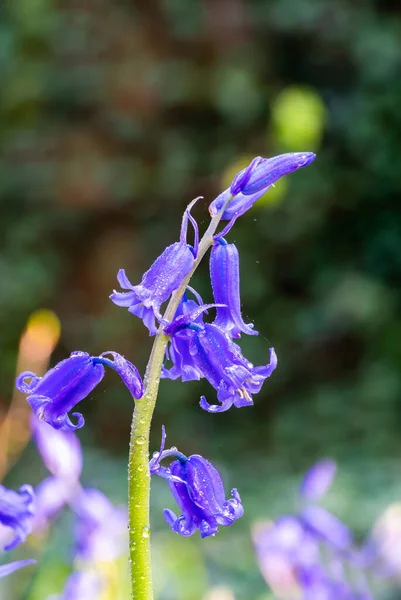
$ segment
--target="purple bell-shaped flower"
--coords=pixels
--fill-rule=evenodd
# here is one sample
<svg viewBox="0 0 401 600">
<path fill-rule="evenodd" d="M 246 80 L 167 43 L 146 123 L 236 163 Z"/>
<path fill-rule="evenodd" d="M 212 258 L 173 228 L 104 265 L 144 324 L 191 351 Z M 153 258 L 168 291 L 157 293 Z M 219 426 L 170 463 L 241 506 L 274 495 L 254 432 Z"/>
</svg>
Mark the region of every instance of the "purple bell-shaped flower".
<svg viewBox="0 0 401 600">
<path fill-rule="evenodd" d="M 168 246 L 144 275 L 140 284 L 133 286 L 127 276 L 124 269 L 119 270 L 117 278 L 120 285 L 126 292 L 114 291 L 110 298 L 116 305 L 128 308 L 128 311 L 142 319 L 150 334 L 155 335 L 157 331 L 155 319 L 162 320 L 161 306 L 181 284 L 183 280 L 193 268 L 198 249 L 198 228 L 196 222 L 190 214 L 190 210 L 195 201 L 191 202 L 184 214 L 181 230 L 180 241 Z M 187 236 L 188 220 L 193 225 L 195 233 L 195 240 L 193 248 L 187 242 Z"/>
<path fill-rule="evenodd" d="M 73 423 L 68 414 L 73 407 L 89 395 L 94 388 L 100 383 L 104 375 L 104 366 L 108 366 L 116 371 L 130 391 L 134 398 L 139 399 L 143 393 L 143 387 L 142 380 L 135 366 L 119 354 L 112 352 L 107 352 L 97 357 L 91 357 L 87 352 L 73 352 L 69 358 L 63 360 L 47 372 L 42 378 L 31 372 L 23 372 L 17 377 L 16 386 L 19 391 L 28 395 L 27 399 L 37 417 L 46 422 L 56 429 L 67 430 L 74 430 L 82 427 L 85 421 L 81 413 L 72 413 L 77 419 L 77 424 Z M 110 354 L 113 360 L 106 357 Z"/>
<path fill-rule="evenodd" d="M 190 536 L 198 529 L 202 538 L 216 534 L 220 526 L 229 526 L 244 514 L 240 497 L 236 489 L 232 489 L 232 498 L 226 501 L 223 483 L 217 470 L 210 462 L 198 455 L 185 456 L 174 448 L 164 451 L 165 439 L 165 432 L 163 426 L 162 444 L 159 452 L 154 453 L 149 465 L 151 474 L 156 474 L 166 479 L 175 500 L 182 511 L 181 515 L 177 517 L 174 512 L 166 508 L 163 515 L 173 531 L 183 536 Z M 169 457 L 176 458 L 168 468 L 160 466 L 160 461 Z"/>
</svg>

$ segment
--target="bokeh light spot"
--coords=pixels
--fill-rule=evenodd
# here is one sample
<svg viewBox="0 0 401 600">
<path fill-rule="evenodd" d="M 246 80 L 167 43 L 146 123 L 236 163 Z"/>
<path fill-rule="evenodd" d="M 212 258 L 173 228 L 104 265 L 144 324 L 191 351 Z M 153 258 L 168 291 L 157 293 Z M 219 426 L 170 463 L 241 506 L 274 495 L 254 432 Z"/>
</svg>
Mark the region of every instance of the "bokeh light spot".
<svg viewBox="0 0 401 600">
<path fill-rule="evenodd" d="M 326 119 L 326 108 L 319 94 L 312 88 L 304 86 L 290 86 L 281 91 L 276 98 L 272 107 L 272 123 L 276 143 L 285 150 L 294 151 L 306 151 L 316 150 L 319 145 L 323 132 Z"/>
</svg>

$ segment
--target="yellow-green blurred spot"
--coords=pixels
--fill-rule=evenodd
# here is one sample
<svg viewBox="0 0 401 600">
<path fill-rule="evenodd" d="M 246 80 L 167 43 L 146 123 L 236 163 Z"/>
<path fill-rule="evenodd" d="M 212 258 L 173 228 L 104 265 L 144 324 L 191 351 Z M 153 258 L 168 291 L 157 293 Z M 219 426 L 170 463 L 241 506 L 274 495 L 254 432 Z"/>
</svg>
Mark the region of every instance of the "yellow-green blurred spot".
<svg viewBox="0 0 401 600">
<path fill-rule="evenodd" d="M 290 86 L 281 91 L 274 101 L 272 108 L 272 121 L 274 134 L 277 145 L 287 151 L 307 151 L 316 150 L 321 139 L 326 118 L 326 108 L 319 94 L 312 88 L 304 86 Z"/>
<path fill-rule="evenodd" d="M 124 600 L 130 596 L 130 586 L 128 564 L 128 557 L 125 555 L 114 561 L 105 561 L 96 564 L 96 568 L 104 586 L 103 591 L 99 599 L 100 600 Z"/>
<path fill-rule="evenodd" d="M 61 331 L 61 325 L 57 316 L 53 311 L 46 309 L 40 309 L 31 314 L 28 320 L 25 333 L 29 335 L 29 337 L 34 338 L 39 342 L 46 343 L 54 347 L 57 343 L 59 339 Z"/>
<path fill-rule="evenodd" d="M 168 588 L 169 596 L 177 600 L 198 600 L 203 597 L 207 590 L 208 586 L 204 556 L 201 550 L 201 540 L 196 540 L 189 538 L 185 538 L 185 544 L 182 543 L 182 538 L 161 534 L 153 535 L 153 552 L 155 568 L 154 572 L 154 580 L 156 597 L 161 596 Z"/>
</svg>

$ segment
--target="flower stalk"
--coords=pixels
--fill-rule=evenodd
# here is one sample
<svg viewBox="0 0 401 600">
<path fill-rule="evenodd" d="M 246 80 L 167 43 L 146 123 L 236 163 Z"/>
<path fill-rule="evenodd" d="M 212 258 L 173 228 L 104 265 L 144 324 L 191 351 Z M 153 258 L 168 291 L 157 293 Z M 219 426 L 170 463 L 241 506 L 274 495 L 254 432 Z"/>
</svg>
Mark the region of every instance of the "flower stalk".
<svg viewBox="0 0 401 600">
<path fill-rule="evenodd" d="M 157 399 L 160 379 L 168 339 L 161 326 L 155 338 L 147 368 L 144 382 L 145 390 L 143 397 L 136 401 L 132 420 L 130 442 L 128 469 L 129 505 L 129 529 L 130 541 L 129 545 L 132 599 L 137 600 L 154 600 L 151 569 L 150 536 L 150 488 L 149 455 L 149 438 L 152 417 Z M 198 252 L 193 267 L 183 280 L 180 286 L 173 294 L 163 317 L 165 321 L 171 322 L 192 276 L 204 256 L 213 243 L 213 238 L 222 216 L 232 197 L 230 196 L 219 212 L 213 216 L 207 229 L 199 244 Z"/>
</svg>

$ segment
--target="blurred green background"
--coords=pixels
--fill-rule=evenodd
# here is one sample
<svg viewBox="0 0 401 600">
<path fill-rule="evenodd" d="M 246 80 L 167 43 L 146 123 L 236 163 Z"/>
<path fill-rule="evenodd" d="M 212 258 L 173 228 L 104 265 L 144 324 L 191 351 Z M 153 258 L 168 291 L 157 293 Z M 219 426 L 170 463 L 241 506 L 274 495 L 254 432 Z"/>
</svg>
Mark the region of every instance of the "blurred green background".
<svg viewBox="0 0 401 600">
<path fill-rule="evenodd" d="M 238 486 L 246 511 L 243 519 L 211 540 L 182 539 L 169 532 L 161 510 L 174 505 L 164 481 L 153 481 L 154 575 L 160 600 L 263 599 L 271 597 L 253 556 L 249 530 L 255 521 L 295 509 L 297 484 L 302 472 L 317 459 L 329 455 L 339 462 L 339 473 L 327 505 L 354 527 L 361 539 L 388 504 L 401 499 L 401 287 L 401 11 L 395 0 L 21 0 L 9 0 L 0 5 L 0 204 L 0 407 L 4 417 L 12 395 L 20 337 L 31 314 L 42 307 L 53 310 L 63 327 L 52 362 L 79 348 L 94 354 L 111 349 L 126 355 L 143 371 L 152 342 L 140 321 L 108 300 L 122 266 L 134 284 L 167 244 L 177 239 L 182 211 L 193 197 L 203 195 L 194 212 L 201 228 L 207 227 L 209 203 L 253 156 L 301 150 L 317 152 L 316 162 L 280 183 L 239 220 L 229 237 L 241 250 L 243 312 L 262 335 L 240 341 L 246 355 L 257 364 L 266 363 L 270 344 L 278 350 L 279 368 L 256 398 L 255 408 L 208 415 L 197 406 L 201 393 L 213 402 L 215 393 L 206 383 L 163 382 L 154 421 L 153 446 L 158 449 L 162 423 L 167 427 L 169 442 L 188 454 L 201 453 L 221 468 L 227 489 Z M 83 405 L 87 426 L 80 433 L 86 456 L 83 483 L 98 486 L 117 503 L 125 503 L 127 450 L 132 406 L 127 392 L 111 374 Z M 68 519 L 58 524 L 38 567 L 1 582 L 1 598 L 39 600 L 60 591 L 69 568 L 71 537 Z M 46 474 L 33 446 L 29 446 L 5 481 L 8 486 L 39 482 Z M 206 302 L 212 299 L 206 263 L 193 280 Z M 214 593 L 209 592 L 215 585 L 229 589 Z"/>
</svg>

